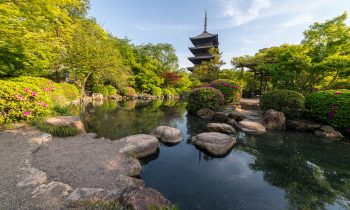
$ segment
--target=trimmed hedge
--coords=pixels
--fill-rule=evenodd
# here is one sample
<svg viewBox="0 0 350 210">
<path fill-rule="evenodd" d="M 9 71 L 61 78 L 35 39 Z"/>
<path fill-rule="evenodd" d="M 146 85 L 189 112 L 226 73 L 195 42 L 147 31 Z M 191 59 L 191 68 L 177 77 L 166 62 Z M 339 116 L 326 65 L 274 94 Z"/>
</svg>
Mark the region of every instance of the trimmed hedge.
<svg viewBox="0 0 350 210">
<path fill-rule="evenodd" d="M 282 112 L 287 116 L 289 117 L 293 117 L 297 116 L 301 114 L 305 107 L 305 97 L 301 94 L 297 92 L 289 90 L 276 90 L 268 92 L 261 97 L 260 102 L 260 108 L 265 111 L 271 109 L 273 109 Z"/>
<path fill-rule="evenodd" d="M 218 110 L 220 106 L 224 104 L 224 97 L 220 90 L 210 87 L 200 87 L 202 88 L 193 89 L 190 93 L 188 97 L 188 101 L 187 110 L 191 113 L 195 113 L 202 108 L 209 108 L 214 110 Z"/>
<path fill-rule="evenodd" d="M 342 89 L 338 90 L 330 90 L 317 92 L 306 95 L 305 107 L 310 111 L 310 113 L 315 119 L 320 120 L 333 127 L 348 130 L 350 129 L 350 90 Z"/>
<path fill-rule="evenodd" d="M 241 97 L 241 93 L 240 86 L 235 82 L 230 80 L 224 79 L 218 79 L 220 80 L 215 80 L 210 83 L 209 86 L 217 89 L 221 91 L 224 97 L 225 101 L 225 102 L 229 103 L 230 102 L 239 102 Z"/>
</svg>

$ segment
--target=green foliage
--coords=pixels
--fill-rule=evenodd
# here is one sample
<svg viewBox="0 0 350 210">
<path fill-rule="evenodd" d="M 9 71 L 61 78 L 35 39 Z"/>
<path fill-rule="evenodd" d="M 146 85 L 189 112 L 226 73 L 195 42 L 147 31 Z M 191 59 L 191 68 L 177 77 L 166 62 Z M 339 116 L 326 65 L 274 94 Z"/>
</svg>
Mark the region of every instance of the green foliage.
<svg viewBox="0 0 350 210">
<path fill-rule="evenodd" d="M 124 87 L 126 88 L 122 88 L 120 91 L 121 95 L 126 96 L 132 97 L 137 95 L 135 89 L 131 87 Z"/>
<path fill-rule="evenodd" d="M 152 92 L 151 92 L 153 96 L 161 96 L 162 94 L 162 89 L 158 87 L 153 87 L 152 90 Z"/>
<path fill-rule="evenodd" d="M 19 121 L 26 121 L 36 116 L 48 116 L 51 112 L 52 106 L 52 100 L 48 92 L 46 92 L 38 86 L 32 83 L 22 82 L 17 82 L 0 80 L 0 123 L 9 123 Z"/>
<path fill-rule="evenodd" d="M 221 91 L 224 97 L 226 103 L 227 102 L 239 102 L 241 97 L 241 93 L 240 86 L 235 82 L 231 80 L 226 80 L 220 79 L 222 80 L 216 80 L 212 81 L 209 85 L 212 87 L 217 89 Z"/>
<path fill-rule="evenodd" d="M 305 105 L 306 107 L 314 118 L 322 121 L 333 127 L 344 129 L 350 129 L 350 90 L 341 89 L 339 90 L 330 90 L 317 92 L 306 95 Z"/>
<path fill-rule="evenodd" d="M 248 68 L 259 73 L 263 72 L 269 75 L 274 89 L 285 89 L 294 90 L 305 94 L 312 92 L 316 89 L 331 89 L 338 80 L 347 78 L 350 74 L 350 27 L 346 25 L 347 13 L 345 13 L 323 23 L 314 23 L 309 29 L 304 32 L 304 39 L 301 44 L 295 45 L 291 45 L 285 44 L 280 46 L 262 49 L 254 56 L 246 56 L 236 57 L 232 59 L 232 64 L 237 68 Z"/>
<path fill-rule="evenodd" d="M 213 48 L 209 50 L 209 53 L 213 55 L 215 57 L 209 61 L 204 62 L 201 64 L 195 67 L 193 71 L 193 75 L 198 78 L 201 82 L 209 82 L 218 79 L 220 70 L 220 67 L 225 64 L 221 59 L 221 55 L 218 50 L 219 49 Z"/>
<path fill-rule="evenodd" d="M 71 102 L 79 98 L 80 96 L 79 90 L 78 89 L 75 85 L 64 82 L 60 83 L 58 83 L 58 87 L 60 88 L 64 95 L 67 99 L 67 100 Z"/>
<path fill-rule="evenodd" d="M 81 89 L 81 94 L 84 94 L 87 80 L 91 77 L 93 77 L 98 81 L 108 78 L 108 79 L 113 78 L 115 83 L 121 83 L 125 82 L 128 75 L 131 75 L 126 68 L 124 68 L 121 62 L 121 57 L 119 51 L 114 46 L 111 41 L 112 41 L 105 31 L 92 20 L 81 21 L 81 26 L 76 29 L 73 37 L 74 41 L 67 50 L 68 55 L 65 61 L 69 75 L 71 80 L 78 84 Z"/>
<path fill-rule="evenodd" d="M 210 87 L 201 87 L 203 88 L 198 88 L 191 91 L 188 97 L 188 101 L 187 110 L 191 113 L 195 113 L 202 108 L 209 108 L 214 110 L 218 110 L 220 106 L 224 104 L 224 97 L 220 90 Z"/>
<path fill-rule="evenodd" d="M 117 95 L 117 90 L 114 86 L 110 85 L 105 86 L 107 87 L 108 91 L 108 95 Z"/>
<path fill-rule="evenodd" d="M 92 89 L 93 93 L 99 93 L 106 97 L 109 95 L 108 89 L 107 86 L 94 86 Z"/>
<path fill-rule="evenodd" d="M 291 117 L 295 117 L 301 114 L 304 109 L 305 105 L 305 99 L 303 95 L 297 92 L 288 90 L 276 90 L 268 92 L 261 97 L 260 102 L 260 108 L 265 111 L 269 109 L 272 109 L 283 112 L 286 116 Z"/>
<path fill-rule="evenodd" d="M 26 75 L 41 76 L 49 74 L 49 70 L 55 68 L 60 68 L 60 61 L 65 51 L 66 43 L 70 41 L 72 33 L 72 29 L 76 26 L 76 20 L 86 13 L 87 5 L 86 1 L 78 0 L 62 0 L 58 1 L 52 0 L 38 0 L 34 1 L 2 1 L 0 4 L 0 32 L 1 36 L 0 49 L 0 76 L 10 77 L 15 76 Z"/>
<path fill-rule="evenodd" d="M 51 101 L 53 102 L 54 106 L 59 106 L 63 107 L 67 105 L 70 101 L 66 96 L 64 91 L 67 89 L 62 89 L 63 86 L 67 88 L 70 85 L 65 85 L 61 86 L 57 83 L 45 78 L 28 76 L 23 76 L 16 78 L 12 78 L 11 81 L 18 82 L 22 82 L 35 85 L 42 89 L 45 92 L 51 97 Z M 72 96 L 73 92 L 68 92 L 69 97 Z M 74 89 L 74 87 L 70 87 L 70 89 Z"/>
<path fill-rule="evenodd" d="M 29 122 L 29 124 L 43 131 L 53 135 L 53 136 L 64 137 L 75 136 L 79 134 L 79 130 L 75 127 L 69 126 L 58 126 L 50 125 L 46 123 L 46 118 L 42 118 L 38 117 L 40 118 L 36 118 Z"/>
</svg>

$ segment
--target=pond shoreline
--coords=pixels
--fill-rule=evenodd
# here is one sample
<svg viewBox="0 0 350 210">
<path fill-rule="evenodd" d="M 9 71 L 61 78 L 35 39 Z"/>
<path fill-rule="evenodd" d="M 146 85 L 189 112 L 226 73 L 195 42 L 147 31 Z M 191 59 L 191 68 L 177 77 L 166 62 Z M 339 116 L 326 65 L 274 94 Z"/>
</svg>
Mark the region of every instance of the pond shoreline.
<svg viewBox="0 0 350 210">
<path fill-rule="evenodd" d="M 31 208 L 41 208 L 45 209 L 60 208 L 66 209 L 77 208 L 79 203 L 92 200 L 99 200 L 108 202 L 117 200 L 127 206 L 138 209 L 146 209 L 145 206 L 138 206 L 133 199 L 139 199 L 136 194 L 144 194 L 145 204 L 159 206 L 170 205 L 169 201 L 158 192 L 150 188 L 146 188 L 143 181 L 134 177 L 139 176 L 142 167 L 138 159 L 129 154 L 119 152 L 131 146 L 127 139 L 116 141 L 111 141 L 103 138 L 95 139 L 96 134 L 84 134 L 73 137 L 57 138 L 28 126 L 24 127 L 0 132 L 0 143 L 2 151 L 1 156 L 2 160 L 7 160 L 0 163 L 2 169 L 13 167 L 13 170 L 0 171 L 2 191 L 0 195 L 0 201 L 6 209 L 27 207 Z M 149 140 L 152 136 L 146 136 L 136 137 L 144 144 L 132 145 L 138 148 L 134 156 L 143 157 L 143 152 L 153 153 L 159 151 L 159 144 L 156 138 Z M 16 183 L 16 187 L 10 185 L 6 187 L 5 183 Z M 21 197 L 15 196 L 20 192 L 24 192 Z M 15 160 L 5 156 L 16 156 Z M 153 143 L 147 142 L 153 140 Z"/>
</svg>

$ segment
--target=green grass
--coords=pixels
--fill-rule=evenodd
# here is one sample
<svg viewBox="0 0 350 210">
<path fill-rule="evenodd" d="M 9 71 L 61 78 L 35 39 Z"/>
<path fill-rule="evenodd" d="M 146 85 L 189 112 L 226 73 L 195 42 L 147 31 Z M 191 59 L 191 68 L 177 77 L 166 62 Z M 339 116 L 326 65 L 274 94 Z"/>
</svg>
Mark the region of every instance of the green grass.
<svg viewBox="0 0 350 210">
<path fill-rule="evenodd" d="M 35 127 L 42 131 L 52 134 L 53 136 L 64 137 L 75 136 L 79 134 L 79 130 L 77 128 L 68 126 L 56 126 L 50 125 L 46 123 L 46 118 L 37 118 L 29 122 L 30 125 Z"/>
</svg>

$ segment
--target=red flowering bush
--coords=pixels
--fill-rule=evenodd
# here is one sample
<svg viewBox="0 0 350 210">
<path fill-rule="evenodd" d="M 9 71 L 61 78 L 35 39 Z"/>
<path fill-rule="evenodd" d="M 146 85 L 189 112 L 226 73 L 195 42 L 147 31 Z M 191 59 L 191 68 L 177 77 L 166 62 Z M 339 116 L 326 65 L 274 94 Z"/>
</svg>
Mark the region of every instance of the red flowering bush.
<svg viewBox="0 0 350 210">
<path fill-rule="evenodd" d="M 22 82 L 17 82 L 0 80 L 0 123 L 6 123 L 18 121 L 22 121 L 30 119 L 36 116 L 45 116 L 50 115 L 52 106 L 52 101 L 48 93 L 44 91 L 39 87 L 30 83 Z"/>
<path fill-rule="evenodd" d="M 235 82 L 230 80 L 225 80 L 221 79 L 219 80 L 215 80 L 210 83 L 209 86 L 217 89 L 221 91 L 224 97 L 226 103 L 227 102 L 239 102 L 241 97 L 241 93 L 240 86 L 236 83 Z"/>
<path fill-rule="evenodd" d="M 310 94 L 306 96 L 305 105 L 306 107 L 314 118 L 322 121 L 333 127 L 343 129 L 346 131 L 350 130 L 350 90 L 342 89 L 338 90 L 332 90 L 322 91 Z"/>
<path fill-rule="evenodd" d="M 187 109 L 190 113 L 194 113 L 200 109 L 203 108 L 209 108 L 215 110 L 219 109 L 220 106 L 224 104 L 224 97 L 220 90 L 210 87 L 200 87 L 202 88 L 193 89 L 190 93 L 188 97 L 188 102 Z"/>
</svg>

